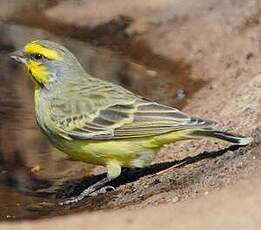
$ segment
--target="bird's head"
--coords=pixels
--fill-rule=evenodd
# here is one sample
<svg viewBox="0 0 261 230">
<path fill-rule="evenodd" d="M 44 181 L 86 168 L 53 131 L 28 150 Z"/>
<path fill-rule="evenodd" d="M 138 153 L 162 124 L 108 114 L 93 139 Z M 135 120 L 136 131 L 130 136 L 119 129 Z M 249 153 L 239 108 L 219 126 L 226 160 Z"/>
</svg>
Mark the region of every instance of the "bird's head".
<svg viewBox="0 0 261 230">
<path fill-rule="evenodd" d="M 69 50 L 57 43 L 46 40 L 37 40 L 27 43 L 23 48 L 16 51 L 10 54 L 11 58 L 20 63 L 25 65 L 26 69 L 28 70 L 37 86 L 44 87 L 54 82 L 62 80 L 62 78 L 75 68 L 82 69 L 79 63 L 72 53 Z"/>
</svg>

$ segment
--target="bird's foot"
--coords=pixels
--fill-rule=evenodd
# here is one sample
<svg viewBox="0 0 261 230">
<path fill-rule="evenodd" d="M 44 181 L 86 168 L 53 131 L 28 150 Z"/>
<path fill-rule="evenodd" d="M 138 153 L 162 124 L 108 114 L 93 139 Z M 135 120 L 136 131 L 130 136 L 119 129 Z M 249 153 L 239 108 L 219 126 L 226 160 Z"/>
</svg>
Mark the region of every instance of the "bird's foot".
<svg viewBox="0 0 261 230">
<path fill-rule="evenodd" d="M 69 199 L 59 203 L 61 205 L 66 205 L 76 203 L 82 200 L 87 196 L 94 192 L 95 192 L 95 191 L 92 186 L 86 189 L 79 195 L 75 197 L 73 197 Z"/>
<path fill-rule="evenodd" d="M 110 181 L 107 177 L 97 182 L 83 191 L 81 194 L 75 197 L 73 197 L 69 199 L 59 203 L 59 205 L 66 205 L 76 203 L 80 201 L 91 194 L 96 191 L 98 191 L 102 190 L 102 191 L 98 193 L 104 193 L 108 191 L 109 190 L 115 190 L 115 188 L 111 186 L 103 186 Z"/>
<path fill-rule="evenodd" d="M 103 187 L 96 192 L 99 194 L 103 194 L 109 192 L 117 190 L 114 188 L 116 187 L 110 186 L 105 186 Z"/>
<path fill-rule="evenodd" d="M 62 206 L 71 204 L 79 202 L 81 199 L 78 199 L 78 197 L 73 197 L 69 199 L 58 203 L 60 204 L 58 205 L 61 205 Z"/>
<path fill-rule="evenodd" d="M 79 196 L 73 197 L 69 199 L 59 203 L 59 205 L 66 205 L 76 203 L 80 201 L 92 193 L 94 192 L 89 192 L 85 190 L 85 191 L 82 192 Z M 110 186 L 105 186 L 103 187 L 97 191 L 97 194 L 103 194 L 109 192 L 117 190 L 114 188 L 116 187 Z"/>
</svg>

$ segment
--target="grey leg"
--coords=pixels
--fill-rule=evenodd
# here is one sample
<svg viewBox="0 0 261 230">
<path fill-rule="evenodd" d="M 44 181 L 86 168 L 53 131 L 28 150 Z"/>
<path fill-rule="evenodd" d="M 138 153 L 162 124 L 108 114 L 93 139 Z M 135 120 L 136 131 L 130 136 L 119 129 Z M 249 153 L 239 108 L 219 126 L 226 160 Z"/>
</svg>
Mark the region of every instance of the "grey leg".
<svg viewBox="0 0 261 230">
<path fill-rule="evenodd" d="M 77 203 L 79 201 L 83 199 L 90 194 L 102 188 L 106 184 L 110 181 L 112 180 L 107 177 L 97 182 L 86 189 L 79 195 L 75 197 L 73 197 L 63 202 L 59 203 L 61 205 L 65 205 L 73 203 Z"/>
<path fill-rule="evenodd" d="M 104 187 L 107 183 L 116 178 L 121 174 L 121 167 L 120 162 L 119 162 L 115 160 L 111 160 L 113 161 L 108 161 L 106 165 L 107 171 L 107 177 L 97 182 L 86 189 L 78 196 L 77 197 L 73 197 L 63 202 L 59 203 L 61 205 L 65 205 L 73 203 L 77 203 L 79 201 L 83 199 L 90 194 Z M 114 189 L 112 186 L 109 186 L 109 188 L 113 188 Z M 106 191 L 106 188 L 105 189 Z"/>
</svg>

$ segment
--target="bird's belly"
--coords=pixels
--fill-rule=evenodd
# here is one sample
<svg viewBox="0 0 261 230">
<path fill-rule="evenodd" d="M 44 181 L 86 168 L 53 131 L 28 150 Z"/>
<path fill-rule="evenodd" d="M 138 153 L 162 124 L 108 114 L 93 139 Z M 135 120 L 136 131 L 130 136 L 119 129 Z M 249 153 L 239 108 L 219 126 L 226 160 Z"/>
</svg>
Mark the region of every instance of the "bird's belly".
<svg viewBox="0 0 261 230">
<path fill-rule="evenodd" d="M 60 140 L 53 143 L 58 149 L 64 152 L 69 155 L 72 159 L 88 163 L 94 164 L 105 165 L 112 160 L 115 160 L 119 162 L 121 166 L 130 167 L 130 168 L 137 167 L 143 167 L 149 164 L 153 159 L 155 155 L 156 149 L 144 147 L 144 141 L 140 140 L 135 141 L 131 140 L 103 141 L 72 140 L 71 141 L 65 140 Z"/>
<path fill-rule="evenodd" d="M 180 140 L 188 139 L 187 138 L 183 131 L 179 131 L 151 137 L 138 138 L 119 140 L 94 141 L 90 140 L 67 140 L 60 137 L 49 136 L 49 138 L 55 147 L 69 155 L 73 159 L 84 162 L 89 163 L 95 164 L 104 165 L 111 161 L 117 161 L 121 166 L 133 168 L 136 167 L 144 167 L 150 163 L 153 159 L 157 150 L 163 145 Z"/>
</svg>

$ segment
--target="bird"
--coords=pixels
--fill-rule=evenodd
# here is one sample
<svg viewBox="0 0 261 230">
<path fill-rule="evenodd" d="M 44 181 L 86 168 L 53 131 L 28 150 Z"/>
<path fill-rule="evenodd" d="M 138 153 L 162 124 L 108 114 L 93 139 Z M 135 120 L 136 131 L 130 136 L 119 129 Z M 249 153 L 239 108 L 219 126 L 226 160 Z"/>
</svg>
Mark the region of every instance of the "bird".
<svg viewBox="0 0 261 230">
<path fill-rule="evenodd" d="M 26 44 L 21 48 L 8 55 L 15 61 L 24 65 L 34 83 L 34 98 L 36 121 L 41 130 L 47 137 L 53 146 L 69 155 L 72 159 L 92 164 L 105 166 L 107 171 L 106 177 L 88 187 L 77 196 L 72 197 L 60 203 L 61 205 L 76 203 L 92 193 L 101 189 L 112 180 L 120 176 L 122 168 L 142 168 L 148 166 L 155 157 L 158 151 L 163 145 L 179 141 L 206 138 L 217 139 L 241 146 L 247 145 L 252 142 L 252 137 L 237 136 L 229 133 L 216 130 L 216 122 L 191 116 L 175 108 L 146 99 L 114 83 L 96 78 L 86 72 L 75 56 L 66 48 L 58 43 L 47 40 L 34 40 Z"/>
</svg>

